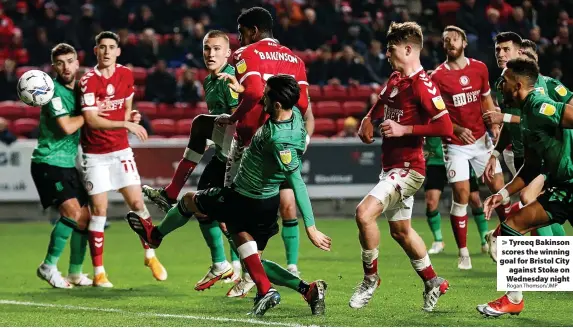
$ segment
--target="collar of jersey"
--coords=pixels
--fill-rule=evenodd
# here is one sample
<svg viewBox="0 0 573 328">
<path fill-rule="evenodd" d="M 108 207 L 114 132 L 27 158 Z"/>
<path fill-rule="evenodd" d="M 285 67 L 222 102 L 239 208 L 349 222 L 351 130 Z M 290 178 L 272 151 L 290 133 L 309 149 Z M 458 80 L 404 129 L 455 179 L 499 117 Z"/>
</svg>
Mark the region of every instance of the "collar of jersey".
<svg viewBox="0 0 573 328">
<path fill-rule="evenodd" d="M 451 70 L 451 69 L 447 63 L 447 61 L 444 62 L 444 67 L 449 70 Z M 469 58 L 465 57 L 465 58 L 467 62 L 468 67 L 470 64 Z"/>
<path fill-rule="evenodd" d="M 291 116 L 292 117 L 288 119 L 283 121 L 278 121 L 271 118 L 271 121 L 276 124 L 290 123 L 291 122 L 295 119 L 294 118 L 295 115 L 293 111 Z M 292 109 L 290 110 L 292 111 Z"/>
</svg>

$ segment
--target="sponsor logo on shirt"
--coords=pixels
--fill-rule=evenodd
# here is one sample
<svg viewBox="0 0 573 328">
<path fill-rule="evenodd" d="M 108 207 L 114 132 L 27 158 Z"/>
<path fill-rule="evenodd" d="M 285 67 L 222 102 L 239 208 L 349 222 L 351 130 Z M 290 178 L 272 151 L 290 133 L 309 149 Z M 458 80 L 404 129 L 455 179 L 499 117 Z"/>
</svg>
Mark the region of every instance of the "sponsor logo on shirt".
<svg viewBox="0 0 573 328">
<path fill-rule="evenodd" d="M 385 104 L 384 107 L 384 120 L 389 119 L 398 122 L 400 122 L 400 118 L 404 115 L 404 113 L 402 109 L 397 109 L 390 107 L 389 106 Z"/>
<path fill-rule="evenodd" d="M 551 116 L 555 114 L 556 110 L 555 106 L 552 105 L 547 103 L 543 103 L 539 111 L 539 113 L 540 113 L 547 116 Z"/>
<path fill-rule="evenodd" d="M 478 101 L 480 91 L 478 89 L 477 91 L 473 91 L 465 93 L 461 93 L 453 95 L 452 98 L 455 107 L 458 107 L 463 106 L 469 103 L 476 102 Z"/>
<path fill-rule="evenodd" d="M 564 97 L 567 93 L 567 89 L 562 85 L 558 85 L 555 89 L 556 92 L 562 97 Z"/>
</svg>

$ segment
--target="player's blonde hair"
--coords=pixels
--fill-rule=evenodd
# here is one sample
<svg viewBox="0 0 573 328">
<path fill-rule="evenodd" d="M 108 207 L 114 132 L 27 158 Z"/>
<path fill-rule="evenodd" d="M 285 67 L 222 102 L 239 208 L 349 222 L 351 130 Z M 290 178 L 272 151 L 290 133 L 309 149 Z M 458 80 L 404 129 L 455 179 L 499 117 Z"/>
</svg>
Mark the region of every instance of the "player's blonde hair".
<svg viewBox="0 0 573 328">
<path fill-rule="evenodd" d="M 387 41 L 388 45 L 395 45 L 405 43 L 410 43 L 415 45 L 422 49 L 423 45 L 423 36 L 422 29 L 418 23 L 414 22 L 410 22 L 398 23 L 392 22 L 389 28 L 387 35 Z"/>
<path fill-rule="evenodd" d="M 211 30 L 205 35 L 204 40 L 206 40 L 212 38 L 221 38 L 225 39 L 226 43 L 228 44 L 230 43 L 228 35 L 224 32 L 219 30 Z"/>
<path fill-rule="evenodd" d="M 446 33 L 449 32 L 456 32 L 463 38 L 461 39 L 467 43 L 467 36 L 465 32 L 462 28 L 452 25 L 448 25 L 444 30 L 442 35 L 442 39 L 444 39 Z"/>
</svg>

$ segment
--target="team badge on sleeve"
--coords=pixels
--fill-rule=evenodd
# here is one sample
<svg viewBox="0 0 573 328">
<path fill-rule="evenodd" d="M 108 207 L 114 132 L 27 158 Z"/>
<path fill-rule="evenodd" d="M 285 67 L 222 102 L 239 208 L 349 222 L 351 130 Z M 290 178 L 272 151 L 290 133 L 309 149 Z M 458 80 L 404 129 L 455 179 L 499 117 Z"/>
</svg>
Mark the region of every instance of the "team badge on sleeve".
<svg viewBox="0 0 573 328">
<path fill-rule="evenodd" d="M 234 99 L 238 99 L 239 98 L 239 94 L 231 89 L 229 89 L 231 97 Z"/>
<path fill-rule="evenodd" d="M 242 74 L 246 71 L 247 67 L 245 60 L 246 59 L 241 59 L 236 65 L 237 72 L 240 74 Z"/>
<path fill-rule="evenodd" d="M 547 103 L 543 103 L 539 111 L 539 113 L 540 113 L 547 116 L 552 116 L 554 113 L 555 115 L 556 110 L 555 106 L 552 105 Z"/>
<path fill-rule="evenodd" d="M 282 163 L 286 165 L 290 164 L 292 160 L 292 155 L 291 150 L 286 149 L 288 150 L 283 150 L 279 152 L 280 158 Z"/>
<path fill-rule="evenodd" d="M 66 113 L 66 110 L 64 109 L 61 97 L 55 97 L 51 99 L 52 108 L 53 106 L 54 110 L 54 114 L 58 115 Z"/>
<path fill-rule="evenodd" d="M 432 98 L 432 101 L 437 109 L 440 110 L 444 110 L 445 108 L 445 104 L 441 96 L 437 96 Z"/>
<path fill-rule="evenodd" d="M 556 92 L 562 97 L 564 97 L 567 93 L 567 92 L 566 88 L 562 85 L 558 85 L 555 89 Z"/>
<path fill-rule="evenodd" d="M 85 105 L 87 106 L 91 106 L 95 105 L 95 94 L 93 93 L 87 93 L 83 95 L 82 100 L 83 100 Z"/>
</svg>

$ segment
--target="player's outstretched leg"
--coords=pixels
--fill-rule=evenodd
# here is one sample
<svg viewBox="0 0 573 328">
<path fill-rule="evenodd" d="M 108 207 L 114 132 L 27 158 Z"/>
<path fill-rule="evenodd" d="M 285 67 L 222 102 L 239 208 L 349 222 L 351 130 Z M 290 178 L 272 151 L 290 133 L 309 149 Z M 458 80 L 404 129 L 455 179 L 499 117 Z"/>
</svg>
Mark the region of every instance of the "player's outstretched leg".
<svg viewBox="0 0 573 328">
<path fill-rule="evenodd" d="M 286 188 L 285 186 L 281 186 L 280 195 L 280 206 L 279 210 L 282 221 L 282 226 L 281 235 L 285 248 L 287 264 L 287 270 L 297 276 L 301 276 L 297 266 L 298 262 L 300 238 L 296 208 L 296 203 L 292 189 Z"/>
<path fill-rule="evenodd" d="M 194 290 L 201 291 L 209 288 L 217 282 L 232 277 L 234 273 L 233 268 L 226 258 L 225 254 L 225 250 L 223 245 L 222 232 L 218 222 L 207 218 L 199 219 L 199 225 L 203 236 L 210 250 L 212 263 L 206 275 L 196 283 Z"/>
<path fill-rule="evenodd" d="M 175 204 L 178 197 L 188 178 L 202 158 L 205 151 L 207 139 L 212 136 L 214 121 L 215 116 L 209 115 L 199 115 L 193 121 L 191 128 L 188 145 L 184 152 L 183 157 L 177 167 L 170 183 L 167 187 L 163 188 L 157 189 L 144 185 L 142 189 L 146 197 L 157 205 L 162 211 L 167 212 Z"/>
<path fill-rule="evenodd" d="M 426 203 L 426 212 L 427 222 L 429 226 L 433 236 L 434 241 L 433 241 L 432 245 L 428 251 L 428 254 L 436 254 L 441 253 L 444 249 L 444 244 L 442 235 L 441 224 L 441 215 L 439 209 L 439 202 L 441 194 L 441 190 L 437 189 L 427 189 L 425 193 Z"/>
<path fill-rule="evenodd" d="M 424 303 L 423 308 L 424 311 L 431 312 L 437 304 L 438 298 L 446 293 L 449 288 L 449 284 L 447 280 L 438 276 L 434 270 L 422 239 L 412 227 L 410 219 L 405 215 L 400 215 L 400 211 L 406 210 L 399 210 L 392 215 L 389 222 L 391 234 L 394 240 L 398 242 L 410 259 L 412 266 L 424 283 L 425 288 L 423 294 Z"/>
<path fill-rule="evenodd" d="M 364 274 L 363 279 L 356 288 L 349 302 L 349 306 L 353 308 L 361 308 L 367 305 L 372 297 L 375 291 L 380 286 L 380 278 L 377 271 L 377 267 L 378 249 L 380 237 L 376 219 L 383 211 L 383 207 L 380 201 L 375 197 L 371 195 L 367 195 L 357 207 L 355 216 L 359 231 L 359 240 L 362 248 L 361 255 Z"/>
<path fill-rule="evenodd" d="M 309 283 L 302 280 L 292 273 L 286 270 L 276 263 L 268 260 L 262 260 L 263 267 L 271 283 L 277 285 L 286 287 L 301 294 L 309 305 L 313 315 L 320 315 L 324 314 L 326 306 L 325 303 L 325 299 L 327 286 L 326 282 L 319 280 Z"/>
<path fill-rule="evenodd" d="M 59 288 L 71 288 L 73 287 L 60 273 L 57 268 L 57 264 L 65 246 L 73 231 L 77 226 L 76 221 L 62 215 L 55 225 L 50 236 L 50 241 L 48 247 L 47 253 L 44 260 L 37 270 L 37 276 L 49 283 L 52 287 Z"/>
</svg>

